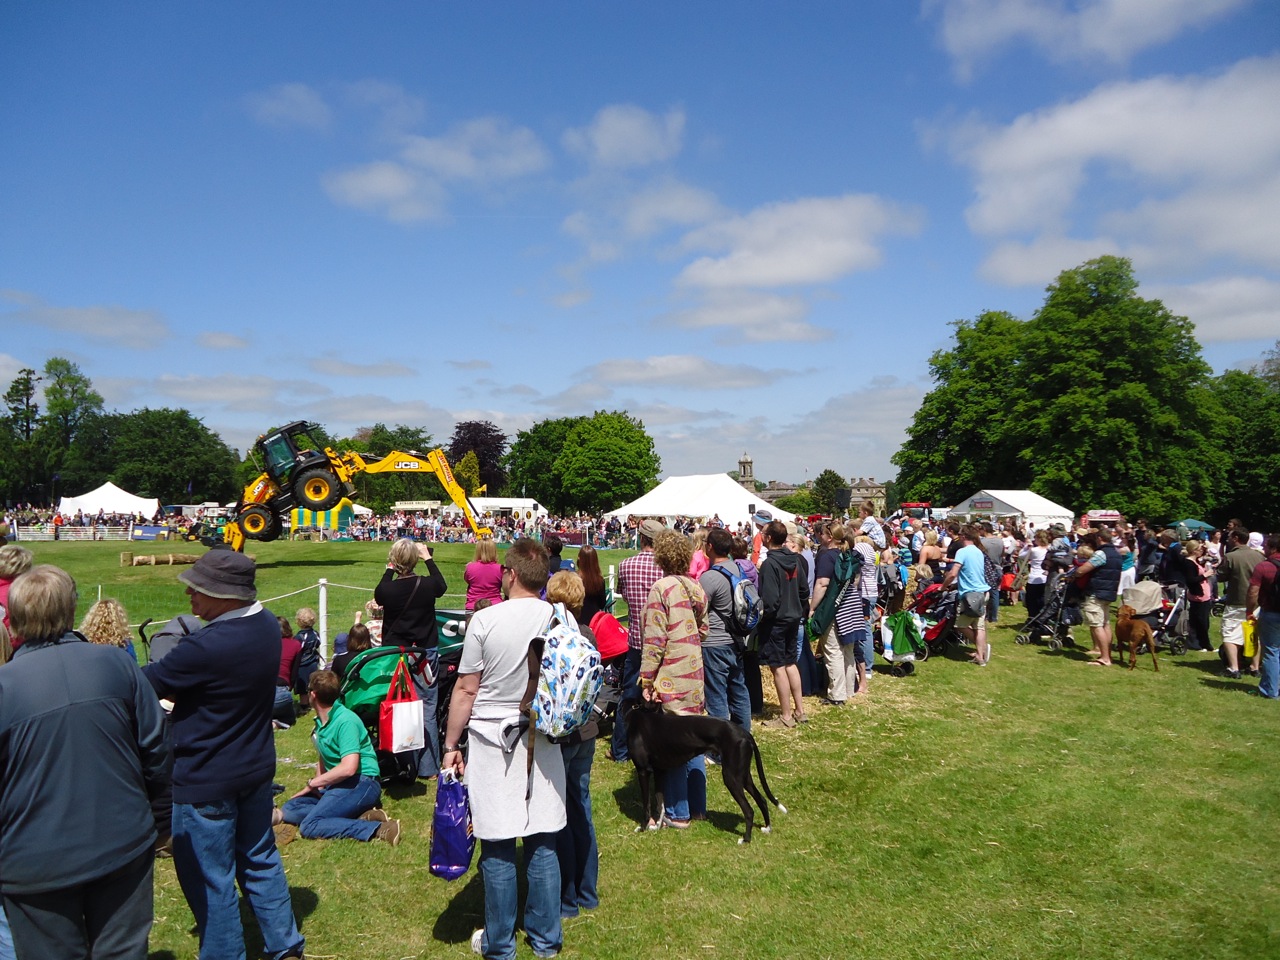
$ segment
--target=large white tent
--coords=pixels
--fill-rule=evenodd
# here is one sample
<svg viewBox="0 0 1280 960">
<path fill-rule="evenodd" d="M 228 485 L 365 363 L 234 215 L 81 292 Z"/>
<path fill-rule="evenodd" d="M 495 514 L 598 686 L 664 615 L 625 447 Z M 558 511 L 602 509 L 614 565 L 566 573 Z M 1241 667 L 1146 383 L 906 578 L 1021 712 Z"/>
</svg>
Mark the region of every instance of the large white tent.
<svg viewBox="0 0 1280 960">
<path fill-rule="evenodd" d="M 753 510 L 766 509 L 778 520 L 795 520 L 795 515 L 770 504 L 757 495 L 749 492 L 724 473 L 705 475 L 693 475 L 669 478 L 636 500 L 606 514 L 624 519 L 628 516 L 673 518 L 678 517 L 709 518 L 717 514 L 724 523 L 731 525 L 749 521 Z"/>
<path fill-rule="evenodd" d="M 1029 490 L 981 490 L 951 508 L 948 518 L 969 518 L 978 516 L 999 518 L 1014 517 L 1034 525 L 1035 529 L 1043 529 L 1060 522 L 1069 528 L 1073 525 L 1074 516 L 1071 510 Z"/>
<path fill-rule="evenodd" d="M 159 499 L 139 497 L 120 488 L 108 481 L 95 490 L 77 497 L 62 497 L 59 503 L 58 512 L 66 516 L 74 516 L 78 511 L 95 516 L 101 510 L 108 514 L 124 514 L 135 515 L 140 514 L 149 521 L 160 509 Z"/>
</svg>

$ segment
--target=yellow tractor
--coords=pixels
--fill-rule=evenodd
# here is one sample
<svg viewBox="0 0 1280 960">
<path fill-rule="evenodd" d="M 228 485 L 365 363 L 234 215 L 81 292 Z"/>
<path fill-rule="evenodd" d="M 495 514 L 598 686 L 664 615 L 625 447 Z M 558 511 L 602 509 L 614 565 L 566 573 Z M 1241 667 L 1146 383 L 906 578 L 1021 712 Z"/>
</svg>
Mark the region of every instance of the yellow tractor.
<svg viewBox="0 0 1280 960">
<path fill-rule="evenodd" d="M 295 506 L 319 512 L 329 510 L 354 493 L 353 477 L 358 473 L 414 472 L 435 474 L 476 535 L 491 535 L 491 530 L 480 525 L 477 513 L 463 489 L 456 481 L 443 451 L 437 448 L 426 454 L 396 451 L 371 462 L 353 450 L 340 453 L 327 446 L 323 452 L 299 445 L 298 438 L 306 438 L 317 429 L 315 424 L 298 420 L 258 438 L 255 448 L 262 460 L 264 471 L 245 487 L 232 519 L 223 530 L 223 541 L 236 550 L 242 550 L 246 539 L 264 541 L 276 540 L 281 534 L 285 518 Z"/>
</svg>

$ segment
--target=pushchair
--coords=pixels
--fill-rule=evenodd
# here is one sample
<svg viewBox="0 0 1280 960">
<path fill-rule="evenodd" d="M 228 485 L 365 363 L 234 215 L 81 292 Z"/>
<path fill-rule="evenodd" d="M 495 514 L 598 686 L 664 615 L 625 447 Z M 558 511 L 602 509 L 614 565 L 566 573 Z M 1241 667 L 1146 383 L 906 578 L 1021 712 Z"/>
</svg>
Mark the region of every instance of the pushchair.
<svg viewBox="0 0 1280 960">
<path fill-rule="evenodd" d="M 956 612 L 957 596 L 955 590 L 945 590 L 941 583 L 933 583 L 917 593 L 907 610 L 920 618 L 920 631 L 929 655 L 939 655 L 955 637 L 953 627 Z"/>
<path fill-rule="evenodd" d="M 1079 591 L 1069 577 L 1064 575 L 1058 578 L 1051 592 L 1046 593 L 1044 604 L 1038 613 L 1027 620 L 1015 637 L 1016 644 L 1027 644 L 1047 636 L 1047 644 L 1051 650 L 1059 650 L 1065 645 L 1074 645 L 1071 628 L 1083 622 L 1079 604 Z"/>
<path fill-rule="evenodd" d="M 916 615 L 907 609 L 885 616 L 880 622 L 873 644 L 875 651 L 889 663 L 891 674 L 896 677 L 911 676 L 914 672 L 916 663 L 926 661 L 929 655 L 929 648 L 922 635 Z"/>
<path fill-rule="evenodd" d="M 360 653 L 348 666 L 337 700 L 357 716 L 365 726 L 376 754 L 380 770 L 379 779 L 384 783 L 395 781 L 412 782 L 416 779 L 418 751 L 399 753 L 379 749 L 379 721 L 380 705 L 385 699 L 400 657 L 404 655 L 411 674 L 416 674 L 426 667 L 427 649 L 415 647 L 381 646 Z"/>
<path fill-rule="evenodd" d="M 1154 580 L 1146 580 L 1133 585 L 1124 592 L 1121 602 L 1133 608 L 1138 616 L 1151 626 L 1157 649 L 1166 649 L 1171 655 L 1183 655 L 1187 650 L 1187 640 L 1189 633 L 1189 612 L 1185 589 L 1179 585 L 1162 586 Z"/>
</svg>

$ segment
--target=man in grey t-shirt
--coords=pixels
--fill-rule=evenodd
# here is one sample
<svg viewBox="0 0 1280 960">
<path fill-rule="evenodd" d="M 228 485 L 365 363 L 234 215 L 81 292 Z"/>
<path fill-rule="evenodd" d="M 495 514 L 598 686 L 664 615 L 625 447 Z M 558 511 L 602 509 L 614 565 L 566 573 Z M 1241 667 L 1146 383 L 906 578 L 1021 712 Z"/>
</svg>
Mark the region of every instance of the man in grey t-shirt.
<svg viewBox="0 0 1280 960">
<path fill-rule="evenodd" d="M 709 715 L 731 720 L 750 732 L 750 700 L 745 681 L 742 654 L 726 625 L 730 619 L 733 600 L 730 576 L 714 568 L 720 565 L 732 573 L 742 573 L 731 558 L 732 536 L 721 527 L 709 530 L 705 547 L 712 566 L 698 579 L 708 599 L 708 634 L 702 643 L 705 705 Z"/>
</svg>

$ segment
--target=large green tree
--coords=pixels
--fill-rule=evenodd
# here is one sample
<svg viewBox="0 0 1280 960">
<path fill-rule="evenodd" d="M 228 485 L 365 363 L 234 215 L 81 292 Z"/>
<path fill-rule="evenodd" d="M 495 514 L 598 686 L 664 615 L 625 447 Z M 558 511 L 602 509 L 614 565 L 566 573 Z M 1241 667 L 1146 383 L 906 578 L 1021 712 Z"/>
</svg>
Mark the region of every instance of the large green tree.
<svg viewBox="0 0 1280 960">
<path fill-rule="evenodd" d="M 1280 528 L 1280 378 L 1272 380 L 1263 369 L 1255 373 L 1230 369 L 1211 384 L 1221 413 L 1216 423 L 1222 459 L 1226 465 L 1224 488 L 1216 506 L 1205 519 L 1223 523 L 1232 518 L 1240 518 L 1249 529 L 1272 531 Z"/>
<path fill-rule="evenodd" d="M 1006 312 L 986 311 L 972 321 L 955 321 L 955 346 L 935 352 L 928 362 L 935 387 L 925 396 L 908 431 L 908 440 L 892 459 L 899 468 L 896 491 L 903 500 L 951 504 L 983 488 L 1019 488 L 1027 486 L 1033 475 L 1019 457 L 1019 439 L 1011 423 L 1012 410 L 1021 389 L 1018 371 L 1027 324 Z"/>
<path fill-rule="evenodd" d="M 836 471 L 831 469 L 825 469 L 815 478 L 811 493 L 811 499 L 821 512 L 828 515 L 834 515 L 839 511 L 838 503 L 842 494 L 850 490 L 850 483 Z M 792 509 L 784 505 L 783 509 Z"/>
<path fill-rule="evenodd" d="M 44 411 L 32 436 L 33 455 L 42 472 L 49 501 L 53 503 L 69 489 L 74 490 L 84 487 L 94 473 L 82 460 L 69 457 L 73 443 L 86 420 L 103 412 L 103 399 L 77 364 L 64 358 L 54 357 L 46 361 L 43 370 Z"/>
<path fill-rule="evenodd" d="M 33 368 L 22 368 L 4 395 L 6 413 L 0 422 L 0 491 L 6 498 L 21 502 L 35 500 L 41 471 L 35 452 L 33 437 L 38 426 L 40 409 L 37 385 L 40 379 Z"/>
<path fill-rule="evenodd" d="M 895 456 L 902 496 L 949 504 L 982 488 L 1029 488 L 1072 508 L 1111 507 L 1127 513 L 1165 519 L 1202 512 L 1213 504 L 1224 482 L 1224 463 L 1215 455 L 1214 422 L 1220 411 L 1190 320 L 1171 313 L 1160 301 L 1140 298 L 1129 260 L 1106 255 L 1062 273 L 1048 289 L 1043 307 L 1026 323 L 996 312 L 956 325 L 956 346 L 935 354 L 929 363 L 935 384 L 917 412 L 904 446 Z"/>
<path fill-rule="evenodd" d="M 507 477 L 507 491 L 511 496 L 531 497 L 555 513 L 564 513 L 568 508 L 568 503 L 553 468 L 573 430 L 588 418 L 582 417 L 565 417 L 539 421 L 525 431 L 519 431 L 504 460 Z"/>
<path fill-rule="evenodd" d="M 568 509 L 596 513 L 616 507 L 638 497 L 656 485 L 661 462 L 642 422 L 620 411 L 597 411 L 594 415 L 578 424 L 571 430 L 553 467 Z"/>
<path fill-rule="evenodd" d="M 114 483 L 141 496 L 158 498 L 164 503 L 199 503 L 213 500 L 223 502 L 235 498 L 236 457 L 221 438 L 185 409 L 145 408 L 126 414 L 113 414 L 106 418 L 111 441 L 109 474 Z"/>
</svg>

